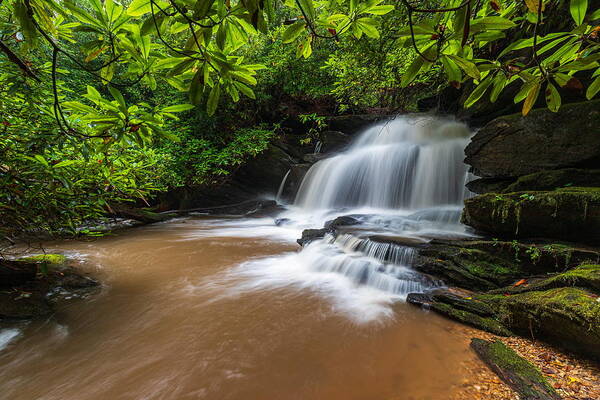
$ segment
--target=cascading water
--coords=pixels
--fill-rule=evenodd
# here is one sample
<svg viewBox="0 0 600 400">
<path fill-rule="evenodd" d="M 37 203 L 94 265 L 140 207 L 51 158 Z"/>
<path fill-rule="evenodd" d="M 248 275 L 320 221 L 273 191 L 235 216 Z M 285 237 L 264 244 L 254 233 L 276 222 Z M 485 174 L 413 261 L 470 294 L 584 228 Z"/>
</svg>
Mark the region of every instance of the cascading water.
<svg viewBox="0 0 600 400">
<path fill-rule="evenodd" d="M 470 132 L 464 124 L 427 117 L 414 119 L 400 118 L 368 128 L 347 151 L 337 156 L 320 161 L 309 170 L 301 185 L 295 201 L 296 206 L 307 209 L 328 209 L 344 207 L 369 207 L 387 209 L 414 209 L 445 205 L 460 205 L 467 194 L 465 186 L 468 171 L 463 161 L 465 148 Z"/>
<path fill-rule="evenodd" d="M 468 177 L 467 168 L 463 162 L 465 148 L 471 133 L 465 125 L 455 121 L 426 116 L 414 118 L 401 117 L 371 127 L 362 133 L 346 151 L 336 156 L 319 161 L 310 168 L 298 191 L 292 211 L 286 215 L 292 222 L 310 218 L 316 225 L 340 215 L 352 215 L 362 223 L 354 233 L 340 234 L 336 237 L 329 236 L 306 245 L 296 256 L 298 263 L 306 266 L 307 271 L 328 274 L 335 274 L 351 281 L 354 285 L 373 288 L 401 299 L 411 292 L 418 292 L 441 284 L 410 269 L 416 250 L 405 243 L 426 243 L 430 238 L 466 235 L 459 221 L 463 201 L 468 195 L 465 185 Z"/>
</svg>

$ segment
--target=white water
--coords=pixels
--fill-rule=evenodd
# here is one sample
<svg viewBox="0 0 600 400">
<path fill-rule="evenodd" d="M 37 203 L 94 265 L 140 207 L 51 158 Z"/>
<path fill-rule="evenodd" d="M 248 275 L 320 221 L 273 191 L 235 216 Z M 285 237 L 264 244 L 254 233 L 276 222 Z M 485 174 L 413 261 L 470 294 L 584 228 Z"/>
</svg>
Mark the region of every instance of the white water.
<svg viewBox="0 0 600 400">
<path fill-rule="evenodd" d="M 412 119 L 400 118 L 371 127 L 364 132 L 347 151 L 337 156 L 317 162 L 308 172 L 297 194 L 295 204 L 305 209 L 313 210 L 346 207 L 368 207 L 386 209 L 414 209 L 446 205 L 461 205 L 467 193 L 465 188 L 467 169 L 463 162 L 465 149 L 470 132 L 464 124 L 426 117 Z"/>
<path fill-rule="evenodd" d="M 248 261 L 232 272 L 234 276 L 244 275 L 248 280 L 248 284 L 232 288 L 230 292 L 294 286 L 304 289 L 309 288 L 330 299 L 335 307 L 359 322 L 374 320 L 382 315 L 391 315 L 391 303 L 405 299 L 408 293 L 421 291 L 444 284 L 418 273 L 410 268 L 417 250 L 402 243 L 423 244 L 434 238 L 452 238 L 470 236 L 459 222 L 463 201 L 469 194 L 465 187 L 468 176 L 467 167 L 463 162 L 464 150 L 471 133 L 466 126 L 455 121 L 428 117 L 399 118 L 372 126 L 357 137 L 352 145 L 344 152 L 314 164 L 303 180 L 294 204 L 278 217 L 285 218 L 276 228 L 259 219 L 249 225 L 236 223 L 223 234 L 244 237 L 260 235 L 285 240 L 300 237 L 302 229 L 321 228 L 325 221 L 344 215 L 352 215 L 362 222 L 346 234 L 330 235 L 304 246 L 302 251 Z"/>
</svg>

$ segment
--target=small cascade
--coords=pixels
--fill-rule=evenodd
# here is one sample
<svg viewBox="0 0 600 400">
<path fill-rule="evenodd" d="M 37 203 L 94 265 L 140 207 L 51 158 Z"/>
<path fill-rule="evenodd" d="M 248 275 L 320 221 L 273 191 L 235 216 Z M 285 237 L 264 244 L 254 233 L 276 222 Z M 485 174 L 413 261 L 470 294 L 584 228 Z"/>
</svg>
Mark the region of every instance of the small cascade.
<svg viewBox="0 0 600 400">
<path fill-rule="evenodd" d="M 322 148 L 322 144 L 323 144 L 321 140 L 318 140 L 315 145 L 314 152 L 316 154 L 322 153 L 321 152 Z"/>
<path fill-rule="evenodd" d="M 439 285 L 439 283 L 414 271 L 406 265 L 384 262 L 379 259 L 382 255 L 377 249 L 376 243 L 371 242 L 371 254 L 363 253 L 359 248 L 359 243 L 354 249 L 353 241 L 346 237 L 338 239 L 328 234 L 324 239 L 306 245 L 299 255 L 303 260 L 303 264 L 308 265 L 311 270 L 323 273 L 335 273 L 346 277 L 356 284 L 375 288 L 402 298 L 412 292 L 421 292 L 427 288 Z M 398 259 L 403 258 L 397 253 Z"/>
<path fill-rule="evenodd" d="M 282 180 L 278 189 L 277 194 L 275 199 L 278 203 L 281 202 L 281 197 L 283 193 L 284 188 L 288 178 L 291 172 L 291 169 L 288 169 Z"/>
<path fill-rule="evenodd" d="M 383 242 L 379 242 L 366 238 L 360 238 L 350 234 L 342 234 L 335 238 L 335 243 L 347 251 L 351 251 L 360 252 L 372 258 L 383 262 L 387 262 L 396 265 L 402 265 L 407 266 L 411 265 L 415 255 L 415 249 L 412 247 L 403 246 L 393 243 Z"/>
</svg>

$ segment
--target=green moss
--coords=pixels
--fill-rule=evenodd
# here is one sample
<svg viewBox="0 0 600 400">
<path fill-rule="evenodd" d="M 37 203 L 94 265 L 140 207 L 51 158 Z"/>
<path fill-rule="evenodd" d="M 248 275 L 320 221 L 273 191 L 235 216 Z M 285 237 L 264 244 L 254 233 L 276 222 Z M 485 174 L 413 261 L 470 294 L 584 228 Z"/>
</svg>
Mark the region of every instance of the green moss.
<svg viewBox="0 0 600 400">
<path fill-rule="evenodd" d="M 521 398 L 529 399 L 552 398 L 560 398 L 546 380 L 537 367 L 518 355 L 518 354 L 502 342 L 498 340 L 491 342 L 480 339 L 473 339 L 471 345 L 485 362 L 503 379 L 519 392 Z"/>
<path fill-rule="evenodd" d="M 513 334 L 500 323 L 496 320 L 490 317 L 483 317 L 474 313 L 459 309 L 448 304 L 436 302 L 431 305 L 431 309 L 439 313 L 457 321 L 494 334 L 502 336 L 510 336 Z"/>
<path fill-rule="evenodd" d="M 30 256 L 21 258 L 18 260 L 22 261 L 51 264 L 56 265 L 64 264 L 67 260 L 66 256 L 59 254 L 41 254 L 39 255 Z"/>
</svg>

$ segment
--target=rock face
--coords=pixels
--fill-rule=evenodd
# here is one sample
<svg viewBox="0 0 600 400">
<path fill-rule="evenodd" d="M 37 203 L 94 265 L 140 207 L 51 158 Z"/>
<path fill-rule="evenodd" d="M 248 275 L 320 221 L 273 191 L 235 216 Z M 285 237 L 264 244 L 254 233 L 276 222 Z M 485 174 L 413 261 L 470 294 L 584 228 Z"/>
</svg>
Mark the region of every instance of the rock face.
<svg viewBox="0 0 600 400">
<path fill-rule="evenodd" d="M 566 168 L 555 170 L 547 170 L 523 176 L 516 179 L 505 179 L 483 178 L 477 179 L 467 183 L 468 189 L 475 193 L 482 194 L 491 192 L 500 193 L 508 193 L 531 190 L 534 191 L 551 191 L 560 188 L 573 186 L 600 187 L 600 169 L 588 169 Z"/>
<path fill-rule="evenodd" d="M 556 191 L 548 192 L 519 192 L 499 195 L 492 193 L 478 196 L 465 201 L 465 206 L 462 216 L 462 222 L 479 230 L 503 237 L 545 237 L 576 241 L 587 243 L 600 243 L 600 188 L 565 188 Z"/>
<path fill-rule="evenodd" d="M 598 130 L 600 125 L 600 100 L 564 105 L 557 114 L 544 109 L 535 109 L 526 117 L 516 114 L 496 118 L 479 130 L 465 150 L 467 164 L 471 165 L 474 173 L 480 177 L 499 178 L 517 177 L 550 169 L 577 167 L 600 167 L 600 135 Z"/>
</svg>

